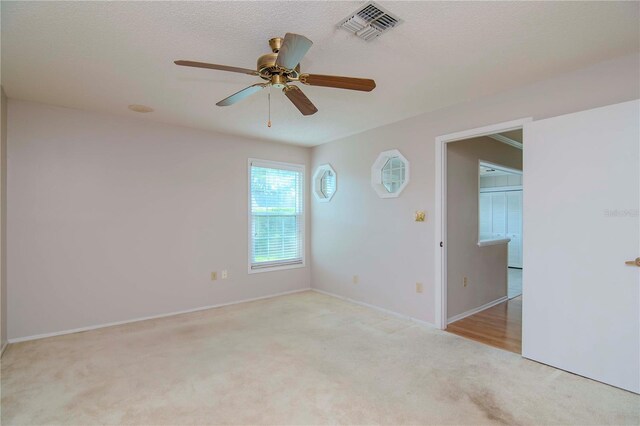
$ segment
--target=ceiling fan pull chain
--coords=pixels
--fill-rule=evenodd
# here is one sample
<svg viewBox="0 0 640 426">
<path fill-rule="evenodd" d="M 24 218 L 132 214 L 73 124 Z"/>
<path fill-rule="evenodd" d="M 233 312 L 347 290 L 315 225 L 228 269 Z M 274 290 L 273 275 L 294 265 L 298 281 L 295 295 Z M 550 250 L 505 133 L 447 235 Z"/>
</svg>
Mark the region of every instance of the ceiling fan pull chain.
<svg viewBox="0 0 640 426">
<path fill-rule="evenodd" d="M 270 129 L 271 125 L 271 113 L 270 109 L 271 105 L 271 85 L 269 85 L 268 100 L 268 126 Z"/>
</svg>

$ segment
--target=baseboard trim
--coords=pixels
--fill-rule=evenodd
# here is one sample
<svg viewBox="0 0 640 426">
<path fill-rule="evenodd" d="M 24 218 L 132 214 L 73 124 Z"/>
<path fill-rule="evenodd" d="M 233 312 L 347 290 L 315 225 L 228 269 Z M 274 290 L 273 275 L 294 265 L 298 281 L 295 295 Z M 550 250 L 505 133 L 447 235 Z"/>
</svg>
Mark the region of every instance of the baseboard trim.
<svg viewBox="0 0 640 426">
<path fill-rule="evenodd" d="M 387 309 L 374 305 L 363 302 L 320 289 L 315 288 L 311 288 L 311 291 L 317 292 L 325 295 L 333 297 L 356 304 L 365 307 L 396 317 L 402 319 L 408 320 L 416 323 L 422 325 L 426 326 L 430 328 L 436 328 L 434 324 L 426 321 L 422 320 Z"/>
<path fill-rule="evenodd" d="M 500 298 L 488 303 L 481 306 L 465 312 L 452 317 L 447 320 L 447 324 L 450 324 L 454 322 L 462 319 L 469 316 L 477 313 L 501 303 L 509 300 L 507 295 Z"/>
<path fill-rule="evenodd" d="M 82 332 L 126 324 L 155 319 L 168 317 L 222 307 L 272 298 L 311 290 L 311 288 L 304 288 L 295 290 L 287 291 L 254 298 L 245 299 L 221 304 L 211 305 L 168 313 L 143 317 L 128 320 L 113 322 L 102 324 L 61 331 L 8 339 L 8 343 L 16 343 L 64 335 Z"/>
</svg>

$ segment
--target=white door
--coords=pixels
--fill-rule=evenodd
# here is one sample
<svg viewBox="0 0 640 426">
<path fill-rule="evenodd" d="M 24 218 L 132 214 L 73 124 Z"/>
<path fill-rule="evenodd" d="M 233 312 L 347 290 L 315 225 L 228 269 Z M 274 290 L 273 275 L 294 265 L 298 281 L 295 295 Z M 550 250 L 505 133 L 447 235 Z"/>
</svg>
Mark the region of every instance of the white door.
<svg viewBox="0 0 640 426">
<path fill-rule="evenodd" d="M 640 393 L 640 267 L 624 264 L 640 256 L 640 192 L 640 101 L 633 101 L 530 123 L 524 126 L 524 211 L 523 328 L 523 356 L 553 366 L 634 392 Z"/>
</svg>

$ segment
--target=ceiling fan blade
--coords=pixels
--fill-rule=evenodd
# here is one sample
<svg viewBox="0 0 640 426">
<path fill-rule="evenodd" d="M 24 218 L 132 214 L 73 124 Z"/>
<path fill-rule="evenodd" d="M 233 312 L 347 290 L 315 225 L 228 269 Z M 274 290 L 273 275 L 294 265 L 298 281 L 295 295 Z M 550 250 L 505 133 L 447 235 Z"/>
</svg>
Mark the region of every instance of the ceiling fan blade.
<svg viewBox="0 0 640 426">
<path fill-rule="evenodd" d="M 283 43 L 279 50 L 276 60 L 276 65 L 288 69 L 294 69 L 300 62 L 312 45 L 313 43 L 304 36 L 292 33 L 286 33 Z"/>
<path fill-rule="evenodd" d="M 305 116 L 314 114 L 318 111 L 315 106 L 298 87 L 294 86 L 287 86 L 282 90 L 287 97 L 298 109 Z"/>
<path fill-rule="evenodd" d="M 260 83 L 248 87 L 239 91 L 224 99 L 215 104 L 218 106 L 228 106 L 236 103 L 248 97 L 253 94 L 258 92 L 267 86 L 268 84 L 264 83 Z"/>
<path fill-rule="evenodd" d="M 302 74 L 299 79 L 304 84 L 315 86 L 331 87 L 336 88 L 371 92 L 376 86 L 375 81 L 371 79 L 335 76 L 310 74 Z"/>
<path fill-rule="evenodd" d="M 182 60 L 178 60 L 174 62 L 177 65 L 191 67 L 204 68 L 225 71 L 240 73 L 251 75 L 258 75 L 257 71 L 249 69 L 229 66 L 223 65 L 214 64 L 192 61 Z"/>
</svg>

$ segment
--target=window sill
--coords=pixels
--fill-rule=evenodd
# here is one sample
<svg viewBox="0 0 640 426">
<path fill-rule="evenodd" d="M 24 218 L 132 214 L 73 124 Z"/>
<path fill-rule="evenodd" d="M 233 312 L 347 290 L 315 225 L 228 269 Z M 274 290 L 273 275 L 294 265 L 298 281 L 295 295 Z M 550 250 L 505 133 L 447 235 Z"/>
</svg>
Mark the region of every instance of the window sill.
<svg viewBox="0 0 640 426">
<path fill-rule="evenodd" d="M 496 245 L 507 244 L 512 240 L 509 238 L 504 238 L 502 239 L 482 240 L 478 241 L 478 243 L 477 243 L 479 247 L 491 246 Z"/>
<path fill-rule="evenodd" d="M 249 265 L 248 272 L 249 274 L 253 274 L 260 273 L 278 271 L 292 269 L 297 269 L 306 267 L 305 262 L 304 262 L 300 264 L 296 264 L 277 266 L 268 267 L 253 269 Z"/>
</svg>

